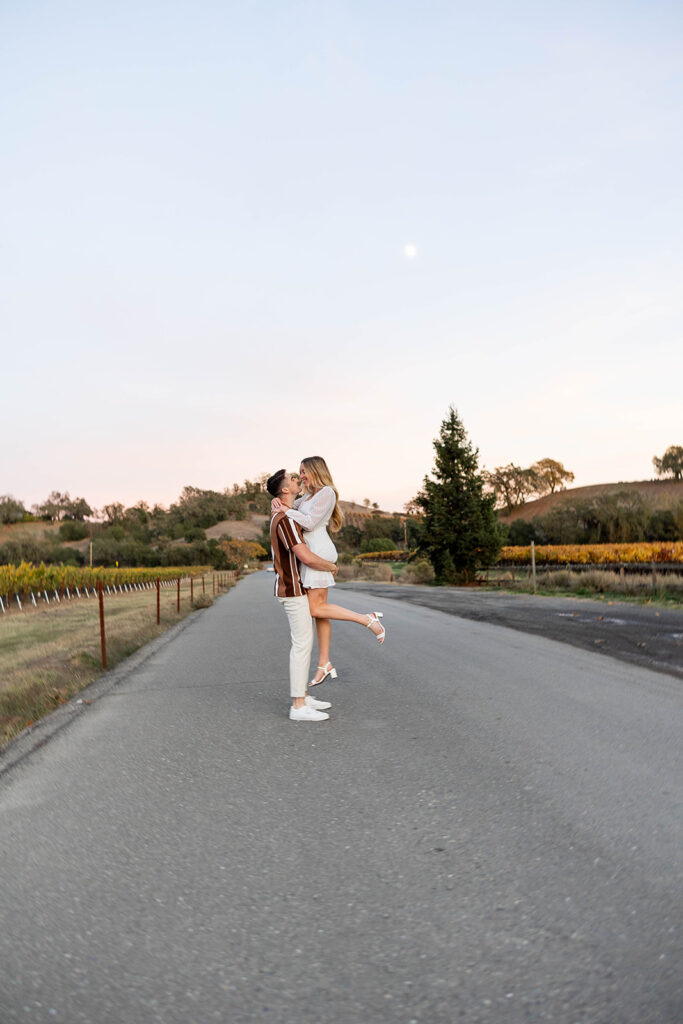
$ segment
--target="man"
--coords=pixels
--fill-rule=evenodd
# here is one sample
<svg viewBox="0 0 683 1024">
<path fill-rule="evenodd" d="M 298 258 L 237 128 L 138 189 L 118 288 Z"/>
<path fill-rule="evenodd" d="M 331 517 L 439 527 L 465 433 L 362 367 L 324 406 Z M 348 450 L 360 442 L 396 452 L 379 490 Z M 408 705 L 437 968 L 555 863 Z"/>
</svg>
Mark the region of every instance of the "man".
<svg viewBox="0 0 683 1024">
<path fill-rule="evenodd" d="M 307 694 L 310 660 L 314 636 L 314 627 L 305 590 L 300 580 L 299 561 L 317 570 L 337 573 L 337 565 L 314 554 L 304 542 L 301 527 L 286 516 L 286 510 L 281 509 L 272 515 L 270 529 L 271 547 L 276 575 L 274 592 L 286 612 L 289 621 L 291 640 L 289 666 L 292 703 L 289 713 L 290 719 L 297 721 L 323 721 L 329 719 L 327 711 L 332 705 L 328 702 L 316 700 Z M 266 485 L 268 492 L 279 499 L 286 508 L 291 508 L 299 490 L 299 483 L 283 469 L 269 477 Z"/>
</svg>

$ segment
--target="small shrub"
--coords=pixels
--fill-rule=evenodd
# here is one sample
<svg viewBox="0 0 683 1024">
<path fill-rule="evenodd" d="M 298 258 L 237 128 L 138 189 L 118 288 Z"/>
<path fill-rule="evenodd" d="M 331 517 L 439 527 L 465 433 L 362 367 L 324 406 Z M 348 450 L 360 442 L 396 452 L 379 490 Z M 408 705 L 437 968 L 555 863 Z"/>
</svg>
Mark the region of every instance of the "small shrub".
<svg viewBox="0 0 683 1024">
<path fill-rule="evenodd" d="M 382 582 L 392 582 L 394 578 L 393 573 L 390 566 L 384 564 L 372 565 L 360 562 L 355 562 L 351 564 L 340 564 L 337 581 L 341 582 L 357 580 L 361 581 Z"/>
<path fill-rule="evenodd" d="M 84 523 L 73 521 L 65 521 L 60 526 L 58 531 L 59 537 L 62 541 L 75 541 L 83 539 L 88 536 L 88 529 Z"/>
<path fill-rule="evenodd" d="M 352 562 L 339 562 L 339 571 L 336 578 L 338 582 L 350 581 L 358 579 L 361 567 L 357 564 Z"/>
<path fill-rule="evenodd" d="M 392 582 L 394 579 L 393 573 L 390 566 L 385 564 L 371 565 L 365 564 L 359 572 L 359 579 L 375 582 Z"/>
<path fill-rule="evenodd" d="M 234 539 L 230 541 L 219 541 L 219 547 L 226 557 L 236 568 L 240 566 L 244 565 L 250 561 L 261 560 L 268 558 L 270 554 L 258 542 L 238 539 Z"/>
<path fill-rule="evenodd" d="M 195 597 L 192 606 L 195 610 L 208 608 L 213 605 L 213 598 L 209 594 L 203 593 Z"/>
<path fill-rule="evenodd" d="M 185 541 L 189 543 L 199 540 L 206 540 L 206 534 L 204 530 L 199 527 L 192 526 L 186 529 L 184 535 Z"/>
<path fill-rule="evenodd" d="M 400 578 L 401 583 L 426 585 L 433 582 L 435 578 L 435 573 L 433 567 L 429 561 L 425 559 L 421 559 L 413 563 L 409 564 L 403 571 Z"/>
<path fill-rule="evenodd" d="M 375 537 L 373 538 L 367 538 L 363 539 L 360 545 L 360 551 L 363 553 L 392 551 L 396 549 L 396 544 L 393 540 L 387 537 Z"/>
<path fill-rule="evenodd" d="M 584 588 L 599 593 L 604 593 L 612 587 L 616 581 L 615 573 L 598 570 L 590 570 L 584 573 L 580 574 L 581 582 Z"/>
<path fill-rule="evenodd" d="M 549 571 L 545 573 L 544 581 L 546 582 L 546 585 L 554 585 L 563 588 L 571 589 L 572 581 L 572 577 L 578 575 L 566 570 L 562 570 L 558 571 L 552 572 Z"/>
</svg>

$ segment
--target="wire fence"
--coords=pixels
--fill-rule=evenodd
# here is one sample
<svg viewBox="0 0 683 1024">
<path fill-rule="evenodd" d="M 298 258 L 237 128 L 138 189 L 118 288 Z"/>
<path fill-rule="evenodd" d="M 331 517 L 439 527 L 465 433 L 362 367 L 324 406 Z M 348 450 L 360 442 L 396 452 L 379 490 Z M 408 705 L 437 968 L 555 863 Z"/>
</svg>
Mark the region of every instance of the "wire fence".
<svg viewBox="0 0 683 1024">
<path fill-rule="evenodd" d="M 44 607 L 62 605 L 71 601 L 94 600 L 99 604 L 100 649 L 103 670 L 107 668 L 107 654 L 105 608 L 105 598 L 112 598 L 150 591 L 155 594 L 156 624 L 161 624 L 161 591 L 175 591 L 177 614 L 181 612 L 181 584 L 189 579 L 189 597 L 190 607 L 195 605 L 196 596 L 209 594 L 212 598 L 227 590 L 238 581 L 240 574 L 237 570 L 198 573 L 190 572 L 172 577 L 128 581 L 117 583 L 94 579 L 80 585 L 24 590 L 21 595 L 17 592 L 0 595 L 0 607 L 4 615 L 13 610 L 13 614 L 26 613 Z"/>
</svg>

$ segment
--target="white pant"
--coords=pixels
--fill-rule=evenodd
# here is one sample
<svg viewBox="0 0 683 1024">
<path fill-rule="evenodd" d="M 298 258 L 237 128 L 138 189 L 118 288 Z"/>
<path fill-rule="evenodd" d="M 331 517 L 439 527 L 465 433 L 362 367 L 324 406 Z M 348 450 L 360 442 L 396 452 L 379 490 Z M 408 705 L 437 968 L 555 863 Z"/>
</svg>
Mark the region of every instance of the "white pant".
<svg viewBox="0 0 683 1024">
<path fill-rule="evenodd" d="M 314 621 L 310 613 L 308 597 L 294 597 L 278 598 L 286 613 L 289 621 L 291 641 L 289 661 L 290 683 L 291 698 L 306 697 L 311 655 L 314 637 Z"/>
</svg>

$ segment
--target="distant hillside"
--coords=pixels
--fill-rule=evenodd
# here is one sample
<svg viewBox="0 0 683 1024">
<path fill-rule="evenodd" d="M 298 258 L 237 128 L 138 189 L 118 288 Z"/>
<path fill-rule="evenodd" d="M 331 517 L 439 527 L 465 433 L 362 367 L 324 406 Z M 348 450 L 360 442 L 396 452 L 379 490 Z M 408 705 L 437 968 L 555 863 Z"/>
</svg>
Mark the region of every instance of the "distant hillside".
<svg viewBox="0 0 683 1024">
<path fill-rule="evenodd" d="M 389 516 L 394 514 L 381 510 L 373 510 L 366 507 L 366 506 L 340 499 L 340 505 L 344 515 L 344 521 L 345 525 L 353 525 L 362 528 L 364 521 L 375 516 Z"/>
<path fill-rule="evenodd" d="M 228 535 L 235 539 L 258 540 L 261 536 L 262 530 L 269 517 L 262 514 L 252 513 L 247 520 L 224 520 L 206 530 L 206 537 L 218 539 L 224 535 Z M 362 527 L 363 521 L 373 517 L 373 515 L 392 515 L 381 510 L 370 510 L 364 506 L 351 502 L 339 500 L 344 514 L 344 524 Z"/>
<path fill-rule="evenodd" d="M 556 505 L 569 502 L 584 501 L 602 494 L 606 494 L 622 491 L 634 491 L 640 494 L 649 507 L 653 509 L 663 509 L 670 508 L 683 500 L 683 481 L 665 480 L 652 480 L 636 482 L 623 482 L 593 485 L 564 490 L 527 503 L 509 513 L 501 514 L 501 521 L 508 523 L 518 519 L 529 522 L 538 516 L 544 516 Z"/>
<path fill-rule="evenodd" d="M 0 545 L 10 540 L 17 541 L 24 540 L 36 542 L 51 541 L 62 543 L 66 546 L 88 545 L 89 540 L 73 542 L 59 542 L 59 528 L 61 524 L 57 522 L 53 523 L 44 521 L 22 522 L 11 524 L 0 524 Z"/>
<path fill-rule="evenodd" d="M 0 523 L 0 543 L 3 543 L 10 539 L 17 539 L 22 538 L 34 540 L 56 539 L 58 537 L 59 523 L 37 522 L 20 523 L 10 524 Z"/>
<path fill-rule="evenodd" d="M 251 513 L 248 519 L 240 520 L 224 520 L 206 529 L 206 538 L 219 540 L 222 536 L 227 535 L 233 539 L 248 540 L 260 540 L 263 528 L 269 517 L 263 514 Z"/>
</svg>

